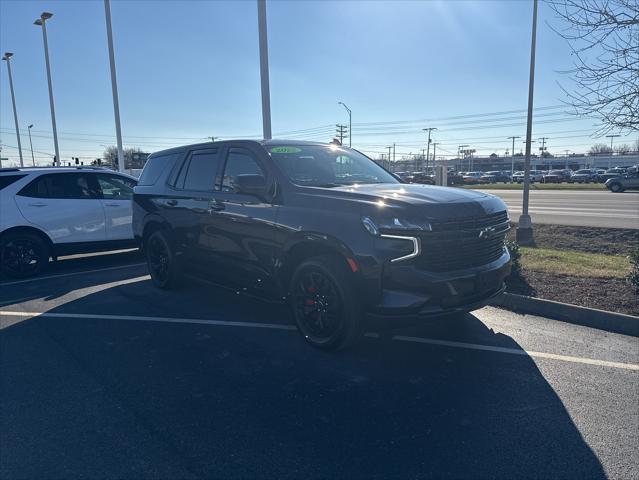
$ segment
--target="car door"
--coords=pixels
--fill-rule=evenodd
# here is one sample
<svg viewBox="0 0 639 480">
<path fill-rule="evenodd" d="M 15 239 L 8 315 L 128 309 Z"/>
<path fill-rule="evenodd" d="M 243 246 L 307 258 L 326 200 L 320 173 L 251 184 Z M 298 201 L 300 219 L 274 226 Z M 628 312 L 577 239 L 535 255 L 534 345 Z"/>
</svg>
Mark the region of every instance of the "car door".
<svg viewBox="0 0 639 480">
<path fill-rule="evenodd" d="M 100 200 L 99 187 L 94 173 L 79 171 L 77 172 L 59 172 L 41 175 L 25 186 L 15 197 L 18 208 L 27 221 L 43 230 L 53 239 L 54 243 L 72 243 L 106 241 L 106 226 L 104 209 Z"/>
<path fill-rule="evenodd" d="M 201 239 L 201 217 L 210 215 L 215 207 L 214 189 L 220 189 L 220 181 L 221 147 L 193 149 L 186 154 L 171 178 L 165 194 L 157 203 L 161 215 L 170 225 L 177 254 L 180 258 L 185 269 L 201 273 L 207 277 L 214 277 L 219 273 L 213 266 L 212 252 Z"/>
<path fill-rule="evenodd" d="M 112 173 L 96 173 L 101 193 L 101 202 L 104 208 L 106 224 L 106 236 L 107 240 L 133 240 L 132 219 L 132 206 L 133 188 L 136 183 L 133 179 L 120 175 Z"/>
<path fill-rule="evenodd" d="M 273 271 L 276 252 L 275 235 L 275 223 L 277 207 L 269 201 L 268 195 L 254 195 L 241 191 L 240 184 L 241 177 L 257 180 L 262 177 L 267 192 L 272 181 L 266 166 L 257 153 L 246 148 L 233 147 L 226 150 L 224 166 L 220 190 L 216 190 L 214 195 L 215 199 L 209 214 L 202 216 L 200 237 L 198 240 L 199 248 L 208 251 L 220 270 L 225 273 L 227 280 L 253 290 L 264 292 L 274 292 Z"/>
</svg>

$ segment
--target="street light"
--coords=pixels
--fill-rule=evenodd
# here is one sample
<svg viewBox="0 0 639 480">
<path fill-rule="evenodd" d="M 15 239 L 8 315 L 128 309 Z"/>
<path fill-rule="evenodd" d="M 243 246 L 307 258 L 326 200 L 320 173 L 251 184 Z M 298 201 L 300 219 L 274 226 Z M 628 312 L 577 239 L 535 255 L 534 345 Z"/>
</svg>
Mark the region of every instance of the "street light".
<svg viewBox="0 0 639 480">
<path fill-rule="evenodd" d="M 533 103 L 536 40 L 536 33 L 538 0 L 533 0 L 533 12 L 531 42 L 530 70 L 529 75 L 528 107 L 527 118 L 526 145 L 524 176 L 523 198 L 522 213 L 519 218 L 518 226 L 516 232 L 517 242 L 523 245 L 530 245 L 534 243 L 533 236 L 533 230 L 531 218 L 528 212 L 529 202 L 530 178 L 531 145 L 532 125 Z"/>
<path fill-rule="evenodd" d="M 55 165 L 60 167 L 60 158 L 58 142 L 54 103 L 50 66 L 47 37 L 46 28 L 46 20 L 50 19 L 54 14 L 47 12 L 43 12 L 40 17 L 34 21 L 34 25 L 40 26 L 42 27 L 45 59 L 49 94 L 49 95 L 53 134 L 54 139 L 55 159 Z"/>
<path fill-rule="evenodd" d="M 514 155 L 515 155 L 514 151 L 515 145 L 515 139 L 518 139 L 522 137 L 518 136 L 510 136 L 512 137 L 508 137 L 508 139 L 512 139 L 512 143 L 511 162 L 511 184 L 513 181 L 512 179 L 514 175 Z"/>
<path fill-rule="evenodd" d="M 260 66 L 261 89 L 262 105 L 263 129 L 263 136 L 266 141 L 272 139 L 271 123 L 270 100 L 269 72 L 268 59 L 267 23 L 266 20 L 266 0 L 257 0 L 258 16 L 258 30 L 259 44 Z"/>
<path fill-rule="evenodd" d="M 618 134 L 612 134 L 610 135 L 606 135 L 606 138 L 610 138 L 611 143 L 610 146 L 610 150 L 611 148 L 608 164 L 608 169 L 612 168 L 611 167 L 611 163 L 613 154 L 613 140 L 615 137 L 619 137 L 622 135 Z"/>
<path fill-rule="evenodd" d="M 347 110 L 349 117 L 349 147 L 352 147 L 352 113 L 348 106 L 342 102 L 341 101 L 337 103 L 340 104 Z"/>
<path fill-rule="evenodd" d="M 11 64 L 10 60 L 14 53 L 6 52 L 2 58 L 2 60 L 6 61 L 8 72 L 10 89 L 12 101 L 14 117 L 18 149 L 19 152 L 20 166 L 23 167 L 23 159 L 21 146 L 21 142 L 19 130 L 19 126 L 17 114 L 15 98 L 12 77 Z"/>
<path fill-rule="evenodd" d="M 30 146 L 32 157 L 33 166 L 36 167 L 35 162 L 32 144 L 31 135 L 31 128 L 35 125 L 31 124 L 28 126 L 28 130 L 29 136 Z"/>
<path fill-rule="evenodd" d="M 125 170 L 120 119 L 119 104 L 116 75 L 116 69 L 115 65 L 112 32 L 111 19 L 110 4 L 109 0 L 104 0 L 106 26 L 110 66 L 113 102 L 115 122 L 118 163 L 118 170 L 123 173 Z"/>
</svg>

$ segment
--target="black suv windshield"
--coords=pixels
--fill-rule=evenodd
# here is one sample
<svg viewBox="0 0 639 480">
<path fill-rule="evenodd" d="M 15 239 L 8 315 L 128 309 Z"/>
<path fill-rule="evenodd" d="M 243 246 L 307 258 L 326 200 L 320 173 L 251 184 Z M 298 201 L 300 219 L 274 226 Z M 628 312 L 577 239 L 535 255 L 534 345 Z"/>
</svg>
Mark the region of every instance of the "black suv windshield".
<svg viewBox="0 0 639 480">
<path fill-rule="evenodd" d="M 266 148 L 276 165 L 297 185 L 309 186 L 332 187 L 344 185 L 382 183 L 400 183 L 397 179 L 366 156 L 354 150 L 330 145 L 295 145 L 289 146 L 283 145 L 277 146 L 267 145 Z"/>
</svg>

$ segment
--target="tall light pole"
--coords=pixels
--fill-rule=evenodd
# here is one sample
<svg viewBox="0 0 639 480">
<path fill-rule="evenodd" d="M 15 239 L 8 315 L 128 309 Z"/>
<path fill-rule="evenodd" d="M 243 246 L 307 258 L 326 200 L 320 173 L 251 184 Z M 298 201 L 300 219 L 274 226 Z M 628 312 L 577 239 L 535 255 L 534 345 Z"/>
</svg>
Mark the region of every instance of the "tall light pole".
<svg viewBox="0 0 639 480">
<path fill-rule="evenodd" d="M 531 143 L 532 127 L 533 102 L 534 84 L 535 59 L 536 39 L 536 32 L 537 18 L 538 0 L 533 0 L 533 11 L 532 28 L 531 49 L 528 100 L 525 162 L 522 213 L 520 216 L 516 233 L 517 242 L 523 245 L 530 245 L 534 243 L 533 234 L 533 228 L 531 218 L 528 212 L 529 202 L 530 180 Z"/>
<path fill-rule="evenodd" d="M 48 44 L 46 29 L 46 20 L 50 19 L 54 14 L 47 12 L 43 12 L 39 18 L 35 20 L 34 24 L 42 27 L 44 48 L 45 59 L 47 75 L 51 115 L 52 121 L 52 127 L 54 140 L 55 158 L 55 165 L 60 167 L 60 158 L 57 133 L 54 104 L 49 57 Z"/>
<path fill-rule="evenodd" d="M 610 150 L 611 148 L 608 164 L 608 169 L 612 168 L 611 167 L 612 156 L 614 151 L 613 150 L 613 139 L 616 137 L 622 136 L 619 134 L 612 134 L 610 135 L 606 135 L 606 138 L 610 138 Z M 14 105 L 14 111 L 15 109 L 15 103 Z"/>
<path fill-rule="evenodd" d="M 114 52 L 111 21 L 110 0 L 104 0 L 104 4 L 106 25 L 108 46 L 110 66 L 111 79 L 113 103 L 115 122 L 117 147 L 118 165 L 118 169 L 121 173 L 125 171 L 120 119 L 119 102 L 118 92 L 117 88 L 116 69 L 114 57 Z"/>
<path fill-rule="evenodd" d="M 438 129 L 434 127 L 431 127 L 422 129 L 424 131 L 428 131 L 427 153 L 426 156 L 426 168 L 428 168 L 429 158 L 429 152 L 431 140 L 431 132 L 432 130 L 436 130 Z"/>
<path fill-rule="evenodd" d="M 349 147 L 352 147 L 352 112 L 347 105 L 340 101 L 340 102 L 337 103 L 340 104 L 345 108 L 348 113 L 349 117 Z"/>
<path fill-rule="evenodd" d="M 30 146 L 32 158 L 32 162 L 34 167 L 36 166 L 34 156 L 32 144 L 31 133 L 31 128 L 35 125 L 31 124 L 28 127 L 28 132 L 29 136 Z"/>
<path fill-rule="evenodd" d="M 269 78 L 268 55 L 267 29 L 266 16 L 266 0 L 257 0 L 258 14 L 258 29 L 259 43 L 260 65 L 261 88 L 263 127 L 263 136 L 266 141 L 272 138 L 271 125 L 270 98 Z"/>
<path fill-rule="evenodd" d="M 12 101 L 15 125 L 17 140 L 18 149 L 19 153 L 20 165 L 22 167 L 24 166 L 22 152 L 21 143 L 17 113 L 14 90 L 12 78 L 11 64 L 10 60 L 14 53 L 6 52 L 2 58 L 2 60 L 6 61 L 9 79 L 10 90 Z"/>
<path fill-rule="evenodd" d="M 508 139 L 512 139 L 512 143 L 511 162 L 511 182 L 514 175 L 514 157 L 515 139 L 518 139 L 522 137 L 518 136 L 510 136 L 512 137 L 507 137 Z"/>
</svg>

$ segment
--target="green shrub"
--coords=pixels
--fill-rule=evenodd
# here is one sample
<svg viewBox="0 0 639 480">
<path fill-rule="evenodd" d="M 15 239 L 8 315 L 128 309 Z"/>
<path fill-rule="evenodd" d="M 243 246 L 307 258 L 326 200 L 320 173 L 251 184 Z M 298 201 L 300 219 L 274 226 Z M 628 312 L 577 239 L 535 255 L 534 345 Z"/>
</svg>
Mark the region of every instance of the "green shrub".
<svg viewBox="0 0 639 480">
<path fill-rule="evenodd" d="M 637 293 L 639 293 L 639 248 L 635 248 L 629 256 L 629 258 L 631 269 L 630 273 L 628 275 L 627 279 L 630 285 L 634 288 Z"/>
<path fill-rule="evenodd" d="M 506 246 L 510 254 L 512 263 L 511 276 L 521 276 L 521 255 L 520 248 L 517 242 L 513 241 L 506 241 Z"/>
</svg>

